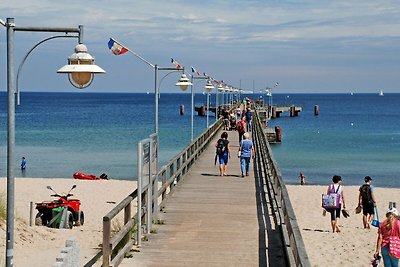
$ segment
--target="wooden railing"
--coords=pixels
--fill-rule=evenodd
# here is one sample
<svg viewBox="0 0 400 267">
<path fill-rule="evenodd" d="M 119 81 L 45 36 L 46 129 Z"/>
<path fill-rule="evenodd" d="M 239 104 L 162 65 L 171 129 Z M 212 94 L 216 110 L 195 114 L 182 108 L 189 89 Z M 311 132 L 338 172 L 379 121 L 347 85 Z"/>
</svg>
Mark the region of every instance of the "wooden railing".
<svg viewBox="0 0 400 267">
<path fill-rule="evenodd" d="M 103 242 L 102 249 L 103 259 L 102 267 L 118 266 L 122 261 L 124 256 L 131 248 L 138 241 L 133 233 L 137 224 L 137 212 L 132 218 L 131 211 L 131 203 L 137 199 L 137 189 L 136 189 L 107 214 L 103 218 Z M 163 207 L 164 201 L 167 196 L 181 180 L 204 150 L 209 143 L 223 126 L 223 120 L 219 119 L 186 147 L 184 150 L 177 155 L 168 163 L 162 167 L 158 173 L 158 180 L 162 180 L 162 185 L 157 194 L 162 199 L 158 206 L 153 208 L 158 210 Z M 112 220 L 124 209 L 124 225 L 111 237 L 112 227 Z M 142 209 L 142 222 L 146 213 L 145 209 Z"/>
<path fill-rule="evenodd" d="M 266 183 L 271 204 L 274 215 L 275 222 L 280 228 L 286 260 L 289 266 L 307 267 L 311 266 L 309 260 L 300 231 L 292 205 L 290 201 L 288 192 L 287 190 L 277 163 L 273 156 L 271 148 L 264 133 L 261 120 L 255 111 L 253 126 L 253 137 L 257 151 L 256 154 L 260 155 L 263 162 L 264 177 L 266 177 Z"/>
</svg>

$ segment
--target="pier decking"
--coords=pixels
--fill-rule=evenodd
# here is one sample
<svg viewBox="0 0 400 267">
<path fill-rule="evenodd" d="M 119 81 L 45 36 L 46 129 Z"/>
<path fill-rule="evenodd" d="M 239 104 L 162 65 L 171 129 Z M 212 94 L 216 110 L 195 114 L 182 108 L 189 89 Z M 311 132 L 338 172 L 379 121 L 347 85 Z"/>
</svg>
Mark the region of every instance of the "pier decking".
<svg viewBox="0 0 400 267">
<path fill-rule="evenodd" d="M 264 128 L 265 111 L 261 109 L 254 113 L 252 128 L 252 136 L 257 156 L 252 161 L 251 176 L 241 177 L 239 161 L 236 155 L 238 148 L 238 132 L 228 131 L 231 148 L 231 155 L 227 176 L 219 176 L 218 165 L 214 165 L 215 145 L 222 132 L 223 124 L 222 118 L 218 120 L 159 170 L 143 188 L 143 192 L 137 188 L 107 214 L 103 218 L 103 234 L 102 255 L 103 267 L 126 266 L 287 266 L 310 267 L 309 261 L 291 203 L 282 177 L 276 162 L 273 158 Z M 119 212 L 123 212 L 124 224 L 116 233 L 111 231 L 112 220 Z M 132 202 L 137 202 L 140 207 L 135 215 L 131 214 Z M 157 189 L 157 181 L 162 181 L 162 186 Z M 133 257 L 124 258 L 127 252 Z M 134 243 L 138 247 L 132 250 Z"/>
<path fill-rule="evenodd" d="M 167 199 L 159 217 L 166 223 L 162 225 L 156 225 L 157 233 L 150 236 L 148 241 L 142 243 L 139 253 L 134 253 L 132 258 L 123 260 L 120 266 L 248 266 L 285 266 L 282 244 L 279 232 L 275 228 L 274 222 L 269 213 L 270 208 L 265 196 L 262 180 L 252 167 L 250 176 L 242 178 L 237 154 L 238 146 L 238 135 L 236 131 L 230 131 L 229 136 L 231 147 L 231 158 L 229 163 L 228 176 L 219 177 L 218 163 L 214 166 L 215 144 L 220 134 L 215 137 L 184 178 Z"/>
</svg>

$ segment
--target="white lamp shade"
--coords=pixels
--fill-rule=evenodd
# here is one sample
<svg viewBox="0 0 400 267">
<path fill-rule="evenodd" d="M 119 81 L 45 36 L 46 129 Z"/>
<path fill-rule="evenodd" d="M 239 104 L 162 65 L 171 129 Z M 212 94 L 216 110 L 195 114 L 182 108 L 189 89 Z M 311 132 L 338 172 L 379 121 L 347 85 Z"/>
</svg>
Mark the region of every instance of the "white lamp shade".
<svg viewBox="0 0 400 267">
<path fill-rule="evenodd" d="M 192 84 L 184 73 L 181 76 L 180 80 L 174 85 L 179 86 L 182 91 L 183 91 L 187 90 L 188 86 L 191 86 Z"/>
<path fill-rule="evenodd" d="M 94 64 L 94 59 L 87 51 L 87 47 L 82 44 L 78 44 L 75 48 L 75 53 L 71 55 L 68 59 L 68 64 L 59 69 L 56 73 L 64 73 L 69 75 L 69 79 L 72 85 L 80 89 L 85 88 L 90 85 L 93 80 L 95 73 L 105 73 L 105 70 L 98 66 Z"/>
<path fill-rule="evenodd" d="M 205 88 L 209 94 L 211 92 L 214 90 L 214 86 L 212 84 L 210 80 L 208 80 L 206 85 Z"/>
</svg>

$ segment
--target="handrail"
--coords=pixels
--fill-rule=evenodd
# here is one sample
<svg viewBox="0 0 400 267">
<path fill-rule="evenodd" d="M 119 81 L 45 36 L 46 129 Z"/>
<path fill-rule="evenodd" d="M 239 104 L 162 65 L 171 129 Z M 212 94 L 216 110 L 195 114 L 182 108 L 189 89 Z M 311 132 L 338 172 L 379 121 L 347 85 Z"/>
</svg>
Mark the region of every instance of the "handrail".
<svg viewBox="0 0 400 267">
<path fill-rule="evenodd" d="M 256 111 L 254 117 L 253 132 L 253 136 L 258 153 L 262 153 L 264 162 L 263 163 L 267 186 L 269 195 L 273 209 L 276 222 L 280 227 L 281 235 L 285 250 L 285 255 L 289 266 L 307 267 L 311 266 L 300 231 L 294 211 L 287 190 L 277 163 L 272 154 L 272 151 L 262 127 L 260 119 Z"/>
<path fill-rule="evenodd" d="M 137 199 L 137 189 L 136 189 L 103 217 L 103 242 L 102 246 L 103 260 L 102 267 L 118 266 L 122 260 L 125 253 L 130 249 L 133 244 L 138 243 L 134 236 L 129 233 L 137 227 L 136 222 L 146 216 L 145 212 L 142 212 L 142 218 L 137 218 L 137 213 L 131 216 L 131 203 Z M 158 196 L 162 199 L 158 209 L 162 209 L 164 204 L 165 199 L 174 188 L 183 178 L 195 161 L 206 148 L 206 147 L 223 126 L 223 120 L 219 119 L 194 140 L 177 155 L 171 159 L 168 163 L 161 167 L 157 175 L 158 180 L 162 180 L 162 185 L 158 192 Z M 119 231 L 111 238 L 111 221 L 124 209 L 124 224 Z M 117 251 L 117 247 L 121 241 L 127 239 L 126 244 Z M 232 110 L 237 106 L 232 106 Z"/>
</svg>

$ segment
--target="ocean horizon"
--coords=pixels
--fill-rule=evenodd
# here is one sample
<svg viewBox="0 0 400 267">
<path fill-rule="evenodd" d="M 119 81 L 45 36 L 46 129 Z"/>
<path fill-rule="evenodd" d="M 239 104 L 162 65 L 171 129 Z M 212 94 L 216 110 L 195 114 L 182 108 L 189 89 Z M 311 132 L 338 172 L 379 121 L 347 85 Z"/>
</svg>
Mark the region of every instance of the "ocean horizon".
<svg viewBox="0 0 400 267">
<path fill-rule="evenodd" d="M 25 177 L 68 178 L 76 171 L 98 175 L 104 172 L 112 179 L 133 180 L 137 178 L 136 157 L 137 143 L 154 131 L 154 93 L 46 93 L 24 92 L 21 96 L 21 106 L 16 106 L 16 160 L 15 173 L 17 177 L 23 176 L 19 168 L 20 158 L 26 155 L 28 163 Z M 396 104 L 400 102 L 400 94 L 386 94 L 382 98 L 375 94 L 334 94 L 330 93 L 318 94 L 309 93 L 305 94 L 273 94 L 273 104 L 302 106 L 303 110 L 298 117 L 291 118 L 287 115 L 269 122 L 270 127 L 278 125 L 282 128 L 283 136 L 282 143 L 271 145 L 286 184 L 299 184 L 298 173 L 305 172 L 307 184 L 325 185 L 331 182 L 331 177 L 335 174 L 342 175 L 345 184 L 354 185 L 361 184 L 365 175 L 371 176 L 375 185 L 386 187 L 400 187 L 398 180 L 400 153 L 400 126 L 397 122 L 400 114 Z M 159 100 L 159 129 L 160 137 L 159 158 L 160 166 L 165 164 L 190 143 L 190 93 L 162 93 Z M 0 100 L 4 103 L 0 108 L 0 177 L 6 177 L 6 93 L 0 92 Z M 206 129 L 206 117 L 199 117 L 195 112 L 194 131 L 196 137 Z M 206 105 L 206 94 L 195 94 L 195 105 Z M 253 99 L 267 98 L 266 95 L 252 94 L 247 96 Z M 179 116 L 180 104 L 185 106 L 185 115 Z M 319 116 L 314 116 L 314 105 L 319 105 Z M 211 104 L 215 105 L 215 94 L 211 94 Z M 210 124 L 215 121 L 215 116 L 209 116 Z"/>
</svg>

